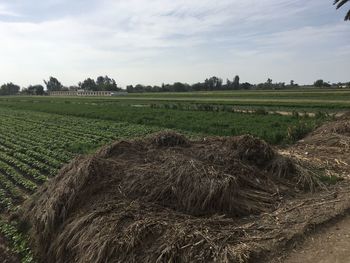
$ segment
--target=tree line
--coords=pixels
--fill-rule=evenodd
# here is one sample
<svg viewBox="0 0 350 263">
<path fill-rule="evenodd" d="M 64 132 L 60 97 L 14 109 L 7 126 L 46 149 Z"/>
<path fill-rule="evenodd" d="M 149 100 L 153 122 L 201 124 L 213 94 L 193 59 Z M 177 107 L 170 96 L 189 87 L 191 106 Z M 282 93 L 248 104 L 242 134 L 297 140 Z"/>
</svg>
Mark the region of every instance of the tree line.
<svg viewBox="0 0 350 263">
<path fill-rule="evenodd" d="M 79 90 L 92 91 L 118 91 L 122 90 L 122 89 L 118 87 L 116 81 L 113 79 L 107 76 L 100 76 L 95 80 L 91 78 L 88 78 L 83 81 L 78 83 L 78 86 L 74 86 L 66 87 L 61 84 L 62 83 L 58 81 L 58 79 L 54 77 L 50 77 L 48 81 L 44 80 L 45 86 L 46 84 L 46 89 L 48 92 L 53 91 L 75 91 L 81 89 Z"/>
<path fill-rule="evenodd" d="M 202 91 L 214 91 L 237 90 L 278 90 L 296 88 L 300 87 L 293 79 L 288 83 L 282 82 L 278 82 L 274 83 L 271 78 L 268 78 L 266 82 L 261 83 L 257 84 L 252 84 L 248 82 L 240 83 L 240 78 L 237 74 L 232 80 L 227 79 L 225 84 L 220 78 L 214 76 L 210 78 L 208 78 L 203 82 L 195 83 L 191 85 L 186 83 L 176 82 L 173 84 L 163 84 L 160 86 L 153 86 L 149 85 L 147 86 L 140 84 L 134 85 L 128 85 L 125 90 L 129 93 L 152 92 L 179 92 Z M 331 84 L 320 79 L 314 82 L 313 86 L 321 88 L 324 87 L 332 87 L 337 88 L 350 87 L 350 82 L 346 83 L 337 83 Z"/>
<path fill-rule="evenodd" d="M 251 89 L 260 90 L 267 90 L 272 89 L 276 90 L 300 87 L 293 79 L 289 83 L 281 82 L 274 83 L 270 77 L 265 83 L 253 84 L 246 82 L 241 83 L 238 74 L 232 80 L 228 79 L 224 83 L 221 78 L 214 76 L 206 79 L 202 82 L 191 84 L 179 82 L 176 82 L 172 84 L 163 84 L 160 86 L 154 85 L 156 86 L 138 84 L 134 86 L 129 84 L 126 88 L 127 93 L 154 92 L 178 92 L 201 91 L 216 91 L 239 90 L 247 90 Z M 0 95 L 16 95 L 20 94 L 25 95 L 45 95 L 49 92 L 54 91 L 75 91 L 79 90 L 90 91 L 122 91 L 123 89 L 118 86 L 115 80 L 107 76 L 99 76 L 96 80 L 88 78 L 74 86 L 66 87 L 55 77 L 51 77 L 47 80 L 44 80 L 45 87 L 42 85 L 31 85 L 26 88 L 21 89 L 18 85 L 12 83 L 3 84 L 0 88 Z M 313 86 L 321 88 L 334 87 L 334 88 L 341 87 L 341 88 L 350 87 L 350 82 L 346 83 L 335 83 L 331 84 L 321 79 L 314 81 Z"/>
</svg>

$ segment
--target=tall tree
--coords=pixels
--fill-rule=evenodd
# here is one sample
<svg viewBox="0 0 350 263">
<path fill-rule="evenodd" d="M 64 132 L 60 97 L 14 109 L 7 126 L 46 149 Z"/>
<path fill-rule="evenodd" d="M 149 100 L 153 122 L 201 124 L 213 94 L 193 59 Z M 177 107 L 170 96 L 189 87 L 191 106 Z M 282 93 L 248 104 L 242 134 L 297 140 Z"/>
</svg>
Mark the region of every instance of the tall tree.
<svg viewBox="0 0 350 263">
<path fill-rule="evenodd" d="M 233 89 L 238 90 L 240 86 L 240 77 L 237 75 L 236 75 L 233 81 Z"/>
<path fill-rule="evenodd" d="M 30 85 L 27 89 L 27 93 L 30 95 L 43 95 L 45 94 L 44 89 L 45 88 L 41 85 Z"/>
<path fill-rule="evenodd" d="M 20 87 L 18 85 L 14 84 L 11 81 L 10 83 L 4 84 L 0 87 L 0 95 L 15 95 L 19 93 Z"/>
<path fill-rule="evenodd" d="M 332 86 L 330 84 L 326 82 L 321 79 L 318 80 L 317 79 L 314 83 L 314 86 L 317 87 L 328 87 Z"/>
<path fill-rule="evenodd" d="M 92 78 L 88 78 L 86 79 L 82 82 L 79 83 L 79 87 L 84 90 L 89 91 L 95 91 L 97 90 L 97 86 L 95 80 L 91 79 Z"/>
<path fill-rule="evenodd" d="M 98 90 L 107 91 L 117 91 L 121 90 L 121 89 L 117 87 L 117 84 L 115 80 L 110 78 L 107 76 L 99 76 L 96 81 L 97 88 Z"/>
<path fill-rule="evenodd" d="M 61 91 L 63 89 L 63 85 L 59 82 L 57 78 L 53 77 L 50 77 L 48 81 L 44 80 L 45 86 L 46 84 L 47 91 Z"/>
<path fill-rule="evenodd" d="M 337 9 L 338 9 L 348 2 L 350 1 L 348 0 L 335 0 L 334 2 L 334 6 L 335 4 Z M 344 20 L 347 21 L 345 20 L 349 20 L 350 22 L 350 10 L 349 10 L 346 15 Z"/>
<path fill-rule="evenodd" d="M 222 79 L 219 78 L 215 76 L 214 76 L 210 78 L 205 80 L 204 87 L 205 85 L 205 90 L 220 90 L 222 87 Z"/>
</svg>

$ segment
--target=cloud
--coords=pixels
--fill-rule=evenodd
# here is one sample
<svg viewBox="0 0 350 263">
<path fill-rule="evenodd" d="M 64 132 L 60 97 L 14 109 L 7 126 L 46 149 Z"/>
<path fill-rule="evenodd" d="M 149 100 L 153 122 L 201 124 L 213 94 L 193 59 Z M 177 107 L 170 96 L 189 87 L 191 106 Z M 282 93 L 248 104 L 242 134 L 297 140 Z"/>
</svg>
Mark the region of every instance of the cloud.
<svg viewBox="0 0 350 263">
<path fill-rule="evenodd" d="M 12 11 L 5 5 L 0 3 L 0 17 L 17 17 L 20 15 Z"/>
<path fill-rule="evenodd" d="M 331 4 L 320 1 L 284 0 L 223 0 L 219 1 L 199 0 L 186 1 L 182 0 L 80 0 L 72 1 L 64 0 L 30 1 L 12 0 L 0 5 L 0 33 L 2 37 L 0 44 L 0 55 L 2 59 L 0 66 L 0 81 L 14 81 L 26 85 L 51 75 L 55 75 L 69 84 L 73 84 L 86 77 L 101 74 L 110 74 L 125 83 L 147 82 L 155 85 L 163 82 L 181 80 L 191 82 L 198 81 L 210 74 L 228 77 L 240 72 L 251 82 L 262 81 L 269 72 L 278 74 L 277 78 L 287 78 L 290 68 L 297 68 L 301 63 L 310 64 L 317 60 L 328 60 L 329 64 L 349 66 L 349 62 L 341 60 L 343 55 L 349 53 L 348 40 L 350 36 L 347 24 L 343 23 L 341 15 L 335 11 Z M 332 71 L 324 73 L 331 78 L 347 78 L 343 73 Z M 300 77 L 304 82 L 311 81 L 311 77 L 302 72 Z M 259 70 L 251 69 L 254 64 L 262 66 Z M 281 69 L 281 60 L 287 65 Z M 314 71 L 319 70 L 316 64 Z"/>
</svg>

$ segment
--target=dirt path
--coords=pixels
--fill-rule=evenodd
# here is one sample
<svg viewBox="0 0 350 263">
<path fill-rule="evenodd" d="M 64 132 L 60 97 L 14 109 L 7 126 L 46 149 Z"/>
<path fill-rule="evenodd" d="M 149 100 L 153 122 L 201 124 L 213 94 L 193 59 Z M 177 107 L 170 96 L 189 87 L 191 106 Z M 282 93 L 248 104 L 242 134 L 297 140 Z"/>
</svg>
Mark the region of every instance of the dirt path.
<svg viewBox="0 0 350 263">
<path fill-rule="evenodd" d="M 346 217 L 328 226 L 323 227 L 315 233 L 307 237 L 303 243 L 301 244 L 284 259 L 279 259 L 274 262 L 293 263 L 301 263 L 299 262 L 308 263 L 350 263 L 350 215 L 347 215 Z"/>
</svg>

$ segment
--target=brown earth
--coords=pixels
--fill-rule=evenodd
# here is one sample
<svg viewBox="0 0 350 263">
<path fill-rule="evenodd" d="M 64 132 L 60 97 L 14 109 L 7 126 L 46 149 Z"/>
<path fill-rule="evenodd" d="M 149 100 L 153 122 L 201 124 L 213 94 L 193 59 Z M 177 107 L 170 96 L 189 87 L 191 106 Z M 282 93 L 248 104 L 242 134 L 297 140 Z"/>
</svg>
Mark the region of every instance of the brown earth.
<svg viewBox="0 0 350 263">
<path fill-rule="evenodd" d="M 299 262 L 308 263 L 348 263 L 350 260 L 350 217 L 348 212 L 345 216 L 338 220 L 333 220 L 309 236 L 300 244 L 294 248 L 286 258 L 276 259 L 275 263 L 301 263 Z"/>
</svg>

